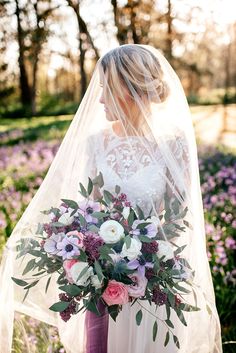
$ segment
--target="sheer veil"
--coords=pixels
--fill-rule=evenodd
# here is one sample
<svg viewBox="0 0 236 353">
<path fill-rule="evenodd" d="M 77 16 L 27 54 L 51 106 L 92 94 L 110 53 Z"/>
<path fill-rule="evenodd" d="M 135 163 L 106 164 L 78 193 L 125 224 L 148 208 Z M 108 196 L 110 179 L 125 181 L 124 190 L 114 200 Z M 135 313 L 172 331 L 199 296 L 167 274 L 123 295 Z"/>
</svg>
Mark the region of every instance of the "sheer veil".
<svg viewBox="0 0 236 353">
<path fill-rule="evenodd" d="M 14 312 L 17 311 L 31 316 L 39 320 L 58 327 L 61 339 L 68 353 L 83 353 L 85 339 L 84 324 L 84 313 L 80 313 L 64 324 L 58 315 L 48 309 L 54 302 L 58 301 L 58 291 L 55 277 L 45 295 L 46 278 L 42 278 L 38 284 L 32 289 L 23 303 L 24 290 L 12 282 L 11 277 L 21 278 L 25 265 L 31 259 L 26 255 L 23 259 L 16 259 L 15 246 L 19 239 L 36 237 L 37 224 L 46 221 L 45 215 L 41 212 L 59 204 L 61 199 L 79 199 L 79 182 L 87 183 L 88 176 L 95 178 L 99 172 L 103 172 L 104 187 L 115 188 L 112 182 L 114 174 L 106 174 L 106 168 L 102 169 L 96 163 L 96 155 L 103 155 L 110 133 L 115 134 L 126 143 L 128 155 L 133 153 L 133 168 L 137 167 L 137 173 L 140 173 L 140 162 L 134 148 L 134 139 L 138 142 L 142 150 L 148 151 L 152 166 L 150 180 L 146 180 L 146 185 L 138 185 L 140 205 L 146 196 L 146 188 L 157 173 L 169 196 L 169 200 L 177 199 L 182 206 L 188 208 L 188 221 L 192 226 L 179 236 L 174 236 L 167 229 L 162 229 L 159 236 L 179 245 L 187 245 L 183 253 L 195 272 L 193 291 L 186 296 L 186 301 L 201 308 L 199 312 L 186 314 L 187 327 L 176 323 L 176 329 L 182 347 L 178 352 L 213 353 L 221 352 L 220 324 L 215 304 L 214 291 L 206 251 L 203 210 L 199 177 L 197 150 L 190 112 L 182 86 L 176 74 L 161 52 L 151 46 L 127 44 L 111 50 L 97 62 L 90 84 L 43 182 L 13 231 L 4 249 L 0 271 L 0 353 L 7 353 L 11 351 Z M 142 333 L 130 339 L 126 353 L 147 353 L 142 347 L 149 347 L 148 352 L 175 352 L 171 348 L 154 345 L 150 335 L 148 318 L 142 327 Z M 148 201 L 152 207 L 150 212 L 158 217 L 163 206 L 163 191 L 151 193 Z M 122 332 L 119 324 L 109 323 L 110 346 L 115 343 L 119 346 Z M 129 198 L 129 185 L 120 176 L 120 186 L 124 188 Z M 127 318 L 125 325 L 136 325 L 135 320 Z M 118 353 L 122 351 L 115 348 L 108 353 Z M 163 168 L 159 168 L 158 164 L 161 159 Z M 110 155 L 110 170 L 113 162 Z M 106 184 L 106 177 L 111 179 Z M 160 329 L 160 341 L 162 332 Z M 105 101 L 105 112 L 103 105 Z"/>
</svg>

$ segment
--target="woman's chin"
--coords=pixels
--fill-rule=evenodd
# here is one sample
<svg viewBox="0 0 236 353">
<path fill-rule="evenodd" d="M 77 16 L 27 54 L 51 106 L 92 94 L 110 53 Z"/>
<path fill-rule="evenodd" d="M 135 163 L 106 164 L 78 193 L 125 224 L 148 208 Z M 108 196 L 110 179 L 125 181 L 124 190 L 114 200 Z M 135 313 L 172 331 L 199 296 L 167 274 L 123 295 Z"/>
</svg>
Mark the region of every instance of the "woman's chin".
<svg viewBox="0 0 236 353">
<path fill-rule="evenodd" d="M 110 114 L 110 113 L 105 111 L 106 117 L 107 120 L 110 121 L 117 121 L 118 119 L 114 116 Z"/>
</svg>

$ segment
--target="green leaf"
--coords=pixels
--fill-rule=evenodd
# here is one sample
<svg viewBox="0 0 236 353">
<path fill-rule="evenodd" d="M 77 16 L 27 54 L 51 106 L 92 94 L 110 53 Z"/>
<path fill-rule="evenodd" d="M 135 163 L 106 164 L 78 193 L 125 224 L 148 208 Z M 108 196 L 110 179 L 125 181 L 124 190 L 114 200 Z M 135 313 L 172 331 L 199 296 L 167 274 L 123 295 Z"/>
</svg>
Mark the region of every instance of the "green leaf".
<svg viewBox="0 0 236 353">
<path fill-rule="evenodd" d="M 89 267 L 88 264 L 81 272 L 77 278 L 76 281 L 77 281 L 84 276 L 84 275 L 87 271 Z"/>
<path fill-rule="evenodd" d="M 97 233 L 99 230 L 99 228 L 93 224 L 92 224 L 88 226 L 88 231 L 89 229 L 92 233 L 93 232 Z"/>
<path fill-rule="evenodd" d="M 139 219 L 142 220 L 145 218 L 144 214 L 141 208 L 136 204 L 136 208 L 138 216 Z"/>
<path fill-rule="evenodd" d="M 94 265 L 96 273 L 98 277 L 99 281 L 103 281 L 102 280 L 104 277 L 102 270 L 102 269 L 99 262 L 96 260 L 95 259 Z"/>
<path fill-rule="evenodd" d="M 87 301 L 86 305 L 85 305 L 87 309 L 88 310 L 96 314 L 96 315 L 101 316 L 101 314 L 98 309 L 96 301 L 94 299 L 90 299 L 92 300 Z"/>
<path fill-rule="evenodd" d="M 113 196 L 109 191 L 105 190 L 104 190 L 103 194 L 104 196 L 105 201 L 108 205 L 109 204 L 113 202 Z"/>
<path fill-rule="evenodd" d="M 145 243 L 151 243 L 153 240 L 153 238 L 150 238 L 144 235 L 140 235 L 138 236 L 139 240 L 140 240 Z"/>
<path fill-rule="evenodd" d="M 164 345 L 164 346 L 168 346 L 167 345 L 169 341 L 169 335 L 170 337 L 169 332 L 170 331 L 167 331 L 165 340 Z"/>
<path fill-rule="evenodd" d="M 169 327 L 174 328 L 174 326 L 172 322 L 168 319 L 164 321 L 166 322 L 166 323 Z"/>
<path fill-rule="evenodd" d="M 155 341 L 157 334 L 158 325 L 157 327 L 157 321 L 155 321 L 153 327 L 153 341 Z"/>
<path fill-rule="evenodd" d="M 98 219 L 101 219 L 108 216 L 105 212 L 94 212 L 90 215 Z"/>
<path fill-rule="evenodd" d="M 49 287 L 50 282 L 52 277 L 49 277 L 47 281 L 45 289 L 45 292 L 46 294 Z"/>
<path fill-rule="evenodd" d="M 110 316 L 111 316 L 114 321 L 116 321 L 116 319 L 119 313 L 119 306 L 117 305 L 110 305 L 112 306 L 108 306 L 108 312 Z"/>
<path fill-rule="evenodd" d="M 67 309 L 70 304 L 70 302 L 67 302 L 62 301 L 58 302 L 52 305 L 49 309 L 55 312 L 62 312 Z"/>
<path fill-rule="evenodd" d="M 89 196 L 92 192 L 93 190 L 93 183 L 90 177 L 89 176 L 88 181 L 87 192 Z"/>
<path fill-rule="evenodd" d="M 73 284 L 68 285 L 60 286 L 59 289 L 65 292 L 69 295 L 71 296 L 75 296 L 79 295 L 82 291 L 82 289 L 77 286 Z"/>
<path fill-rule="evenodd" d="M 80 189 L 79 191 L 83 197 L 87 198 L 88 196 L 87 192 L 85 188 L 82 183 L 79 183 Z"/>
<path fill-rule="evenodd" d="M 120 186 L 116 185 L 115 188 L 115 193 L 118 195 L 119 194 L 121 190 Z"/>
<path fill-rule="evenodd" d="M 187 245 L 184 245 L 179 247 L 174 251 L 175 256 L 182 252 Z"/>
<path fill-rule="evenodd" d="M 178 289 L 178 290 L 183 292 L 187 294 L 191 292 L 192 291 L 188 290 L 185 288 L 181 286 L 177 283 L 174 283 L 174 287 Z"/>
<path fill-rule="evenodd" d="M 25 287 L 24 289 L 29 289 L 35 286 L 39 281 L 40 280 L 37 280 L 33 282 Z"/>
<path fill-rule="evenodd" d="M 132 227 L 134 220 L 135 214 L 133 210 L 134 209 L 131 209 L 127 220 L 130 227 L 131 225 Z"/>
<path fill-rule="evenodd" d="M 127 249 L 129 249 L 131 245 L 131 237 L 128 235 L 124 237 L 124 241 L 126 245 Z"/>
<path fill-rule="evenodd" d="M 180 344 L 178 339 L 177 336 L 173 335 L 174 342 L 177 348 L 180 349 Z"/>
<path fill-rule="evenodd" d="M 85 227 L 87 222 L 86 221 L 84 217 L 79 213 L 78 214 L 78 218 L 79 216 L 80 223 L 82 227 Z"/>
<path fill-rule="evenodd" d="M 29 289 L 27 289 L 23 299 L 22 302 L 26 301 L 25 300 L 28 295 L 29 291 Z"/>
<path fill-rule="evenodd" d="M 143 316 L 141 308 L 137 313 L 136 316 L 136 322 L 138 326 L 141 324 L 142 318 Z"/>
<path fill-rule="evenodd" d="M 27 264 L 22 274 L 23 276 L 34 268 L 35 264 L 35 259 L 31 259 Z"/>
<path fill-rule="evenodd" d="M 172 308 L 175 306 L 175 295 L 171 292 L 169 290 L 167 294 L 168 298 L 168 299 Z"/>
<path fill-rule="evenodd" d="M 181 310 L 177 309 L 175 310 L 176 312 L 178 317 L 185 327 L 186 325 L 187 327 L 187 323 L 183 314 Z"/>
<path fill-rule="evenodd" d="M 87 260 L 87 256 L 85 252 L 81 249 L 80 248 L 80 253 L 77 257 L 76 255 L 76 259 L 78 259 L 83 262 L 86 262 Z"/>
<path fill-rule="evenodd" d="M 78 209 L 78 206 L 77 202 L 73 201 L 74 200 L 65 199 L 61 199 L 61 201 L 65 203 L 65 204 L 71 208 L 76 209 Z"/>
<path fill-rule="evenodd" d="M 25 286 L 29 284 L 26 282 L 26 281 L 12 277 L 11 278 L 16 284 L 20 286 Z"/>
<path fill-rule="evenodd" d="M 171 318 L 170 317 L 170 308 L 169 304 L 166 304 L 166 307 L 167 319 Z"/>
<path fill-rule="evenodd" d="M 102 173 L 100 172 L 92 181 L 94 185 L 98 185 L 101 189 L 104 185 L 104 182 Z"/>
<path fill-rule="evenodd" d="M 189 229 L 193 230 L 193 228 L 191 224 L 189 222 L 185 220 L 183 220 L 183 222 Z"/>
</svg>

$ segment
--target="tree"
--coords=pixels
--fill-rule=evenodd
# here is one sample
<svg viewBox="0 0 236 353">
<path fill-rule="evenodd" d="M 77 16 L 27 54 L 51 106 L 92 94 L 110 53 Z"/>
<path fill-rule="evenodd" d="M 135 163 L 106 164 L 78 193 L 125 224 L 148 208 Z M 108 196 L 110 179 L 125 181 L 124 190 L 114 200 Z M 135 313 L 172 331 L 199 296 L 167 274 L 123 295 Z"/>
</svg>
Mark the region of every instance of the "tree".
<svg viewBox="0 0 236 353">
<path fill-rule="evenodd" d="M 81 101 L 87 89 L 87 77 L 85 69 L 85 55 L 87 50 L 91 49 L 93 50 L 95 55 L 95 59 L 98 60 L 99 58 L 99 54 L 97 49 L 89 32 L 87 25 L 81 16 L 80 11 L 81 0 L 66 0 L 68 4 L 68 6 L 72 8 L 76 16 L 79 32 L 78 38 L 79 42 L 79 51 L 80 55 L 79 55 L 80 77 L 80 83 L 81 87 L 80 91 Z"/>
<path fill-rule="evenodd" d="M 114 19 L 115 25 L 117 29 L 117 39 L 120 45 L 127 43 L 131 43 L 138 44 L 142 43 L 147 44 L 149 43 L 149 31 L 151 23 L 152 17 L 152 12 L 156 10 L 154 10 L 154 0 L 148 0 L 144 1 L 140 0 L 128 0 L 124 6 L 118 6 L 118 0 L 111 0 L 111 4 L 113 9 Z"/>
</svg>

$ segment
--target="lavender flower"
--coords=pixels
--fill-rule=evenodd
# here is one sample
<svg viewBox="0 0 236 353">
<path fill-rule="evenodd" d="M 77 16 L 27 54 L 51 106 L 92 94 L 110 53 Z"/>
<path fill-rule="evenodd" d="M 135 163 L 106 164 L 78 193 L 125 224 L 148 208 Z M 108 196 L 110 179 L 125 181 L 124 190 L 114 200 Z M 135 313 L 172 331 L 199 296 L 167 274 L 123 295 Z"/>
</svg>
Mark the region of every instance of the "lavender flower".
<svg viewBox="0 0 236 353">
<path fill-rule="evenodd" d="M 64 236 L 64 233 L 60 233 L 56 234 L 52 234 L 48 240 L 47 238 L 44 244 L 44 250 L 48 253 L 54 255 L 56 255 L 58 252 L 57 244 L 61 242 Z"/>
<path fill-rule="evenodd" d="M 75 256 L 79 255 L 80 254 L 79 245 L 79 239 L 74 237 L 64 237 L 61 242 L 60 241 L 57 245 L 57 249 L 60 250 L 57 255 L 63 257 L 63 260 L 70 259 L 71 259 Z"/>
<path fill-rule="evenodd" d="M 100 210 L 100 204 L 99 202 L 95 202 L 91 200 L 84 200 L 79 203 L 79 208 L 78 213 L 79 211 L 88 223 L 98 223 L 98 219 L 92 216 L 91 214 L 94 212 L 99 212 Z"/>
<path fill-rule="evenodd" d="M 154 223 L 150 223 L 145 226 L 146 227 L 140 228 L 142 229 L 137 228 L 139 224 L 144 223 L 146 223 L 140 220 L 135 220 L 132 226 L 132 234 L 136 236 L 143 235 L 148 236 L 146 237 L 152 238 L 156 236 L 157 232 L 157 225 Z"/>
<path fill-rule="evenodd" d="M 132 260 L 127 263 L 127 267 L 130 269 L 137 269 L 139 274 L 142 276 L 145 276 L 145 269 L 148 268 L 153 268 L 154 264 L 145 260 L 144 256 L 141 256 L 137 259 Z"/>
</svg>

